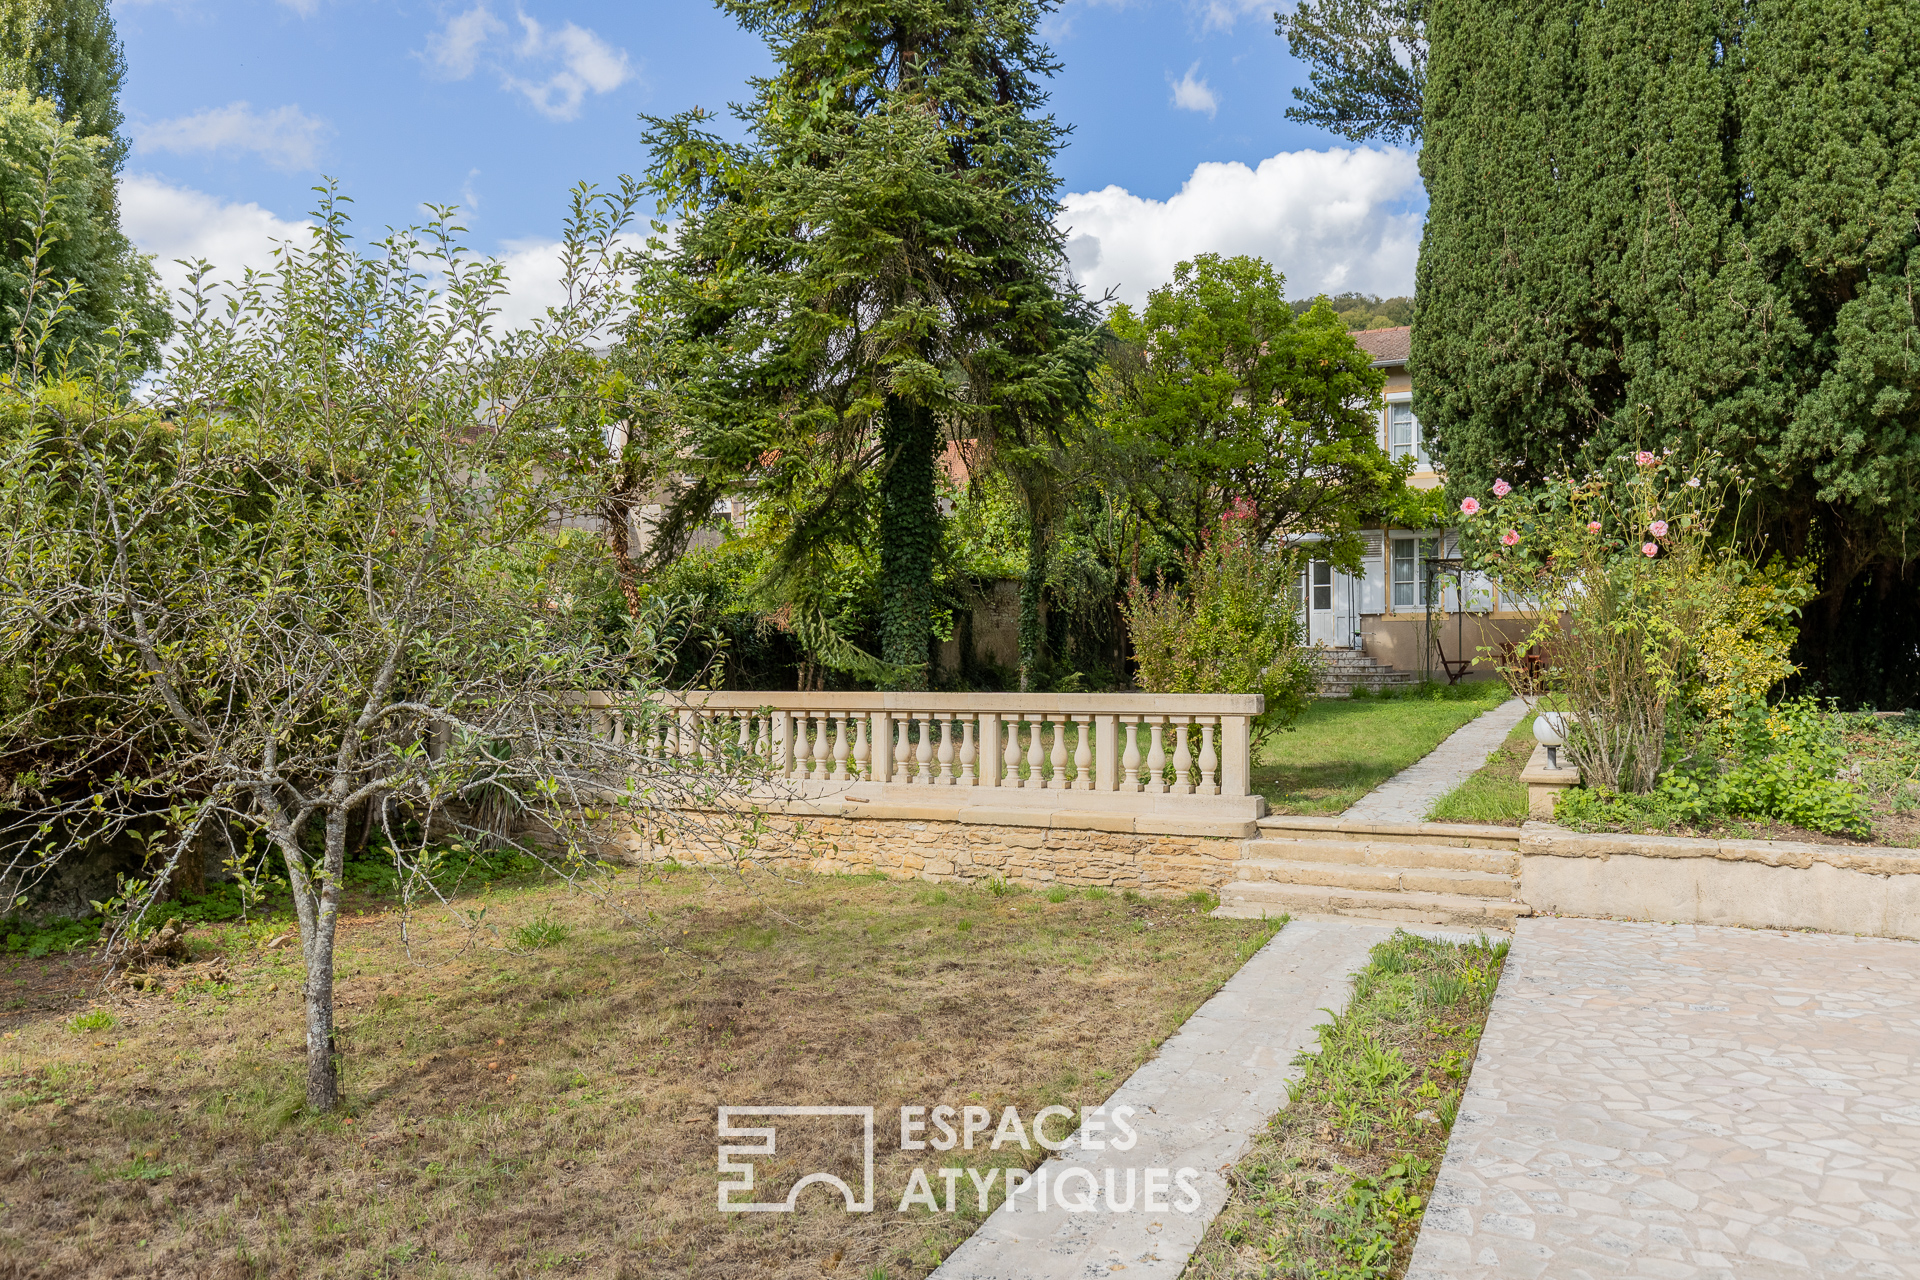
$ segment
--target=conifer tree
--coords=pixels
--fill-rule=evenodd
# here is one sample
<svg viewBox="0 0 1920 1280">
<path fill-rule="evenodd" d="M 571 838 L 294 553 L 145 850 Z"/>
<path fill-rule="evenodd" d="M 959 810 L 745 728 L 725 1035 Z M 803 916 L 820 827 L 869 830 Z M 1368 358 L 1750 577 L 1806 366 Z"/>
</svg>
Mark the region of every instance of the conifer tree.
<svg viewBox="0 0 1920 1280">
<path fill-rule="evenodd" d="M 1770 548 L 1820 560 L 1822 597 L 1803 619 L 1803 656 L 1818 679 L 1851 586 L 1866 572 L 1899 577 L 1920 552 L 1920 358 L 1920 314 L 1912 300 L 1920 247 L 1920 14 L 1898 0 L 1434 0 L 1421 164 L 1432 202 L 1420 262 L 1412 363 L 1417 410 L 1451 485 L 1465 494 L 1563 469 L 1585 470 L 1624 448 L 1674 449 L 1684 458 L 1717 455 L 1752 481 Z"/>
<path fill-rule="evenodd" d="M 765 37 L 778 66 L 737 113 L 750 132 L 746 144 L 724 143 L 703 110 L 648 122 L 654 184 L 679 222 L 658 246 L 645 292 L 649 324 L 669 331 L 679 360 L 671 411 L 650 425 L 658 448 L 689 481 L 661 522 L 656 549 L 668 553 L 721 493 L 739 490 L 794 508 L 787 558 L 797 563 L 818 541 L 856 537 L 861 472 L 878 470 L 876 526 L 882 579 L 881 663 L 866 672 L 892 685 L 923 681 L 931 642 L 933 563 L 940 536 L 935 473 L 945 443 L 1062 411 L 1083 396 L 1094 332 L 1071 315 L 1051 164 L 1065 131 L 1045 114 L 1041 83 L 1058 65 L 1034 34 L 1048 0 L 721 0 L 744 27 Z M 804 574 L 789 579 L 790 605 L 806 611 Z"/>
</svg>

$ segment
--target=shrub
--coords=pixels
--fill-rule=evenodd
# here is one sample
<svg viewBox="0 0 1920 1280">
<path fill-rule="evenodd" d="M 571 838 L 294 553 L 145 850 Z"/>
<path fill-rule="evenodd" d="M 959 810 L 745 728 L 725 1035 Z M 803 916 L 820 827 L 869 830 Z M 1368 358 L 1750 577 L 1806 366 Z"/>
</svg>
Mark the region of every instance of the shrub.
<svg viewBox="0 0 1920 1280">
<path fill-rule="evenodd" d="M 1563 476 L 1523 492 L 1500 483 L 1485 506 L 1472 497 L 1463 501 L 1462 544 L 1469 560 L 1499 584 L 1504 599 L 1532 617 L 1530 633 L 1514 646 L 1506 667 L 1515 684 L 1537 682 L 1542 659 L 1548 686 L 1565 702 L 1569 723 L 1567 751 L 1589 784 L 1610 791 L 1642 793 L 1652 790 L 1661 767 L 1671 705 L 1699 677 L 1705 637 L 1730 618 L 1744 565 L 1708 541 L 1725 501 L 1726 487 L 1703 483 L 1698 467 L 1680 467 L 1645 451 L 1614 459 L 1606 471 L 1579 482 Z"/>
<path fill-rule="evenodd" d="M 1301 648 L 1301 615 L 1292 607 L 1301 558 L 1296 551 L 1259 546 L 1250 535 L 1255 513 L 1243 503 L 1226 513 L 1189 562 L 1184 585 L 1149 588 L 1136 581 L 1123 607 L 1137 662 L 1139 685 L 1151 693 L 1260 693 L 1266 697 L 1265 709 L 1252 725 L 1255 743 L 1298 719 L 1318 682 L 1314 659 Z"/>
</svg>

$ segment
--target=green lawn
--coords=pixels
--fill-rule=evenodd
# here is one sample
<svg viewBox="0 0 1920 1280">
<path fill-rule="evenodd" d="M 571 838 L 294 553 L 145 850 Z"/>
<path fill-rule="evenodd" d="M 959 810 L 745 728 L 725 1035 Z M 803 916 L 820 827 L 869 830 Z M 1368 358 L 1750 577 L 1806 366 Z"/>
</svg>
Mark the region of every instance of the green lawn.
<svg viewBox="0 0 1920 1280">
<path fill-rule="evenodd" d="M 1291 730 L 1273 735 L 1262 747 L 1253 770 L 1253 787 L 1267 798 L 1271 812 L 1283 814 L 1333 814 L 1342 811 L 1380 783 L 1420 759 L 1462 725 L 1510 697 L 1502 682 L 1489 681 L 1455 686 L 1431 686 L 1388 697 L 1316 700 Z"/>
<path fill-rule="evenodd" d="M 1522 824 L 1528 816 L 1527 788 L 1518 780 L 1536 745 L 1532 732 L 1534 717 L 1530 714 L 1524 718 L 1482 768 L 1469 777 L 1461 786 L 1438 800 L 1428 814 L 1429 820 L 1514 825 Z"/>
</svg>

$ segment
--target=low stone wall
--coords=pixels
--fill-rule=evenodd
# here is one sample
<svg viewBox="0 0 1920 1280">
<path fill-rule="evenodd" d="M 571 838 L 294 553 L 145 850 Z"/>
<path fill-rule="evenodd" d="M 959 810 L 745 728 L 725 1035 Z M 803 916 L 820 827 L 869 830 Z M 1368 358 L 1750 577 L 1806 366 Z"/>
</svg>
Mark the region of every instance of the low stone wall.
<svg viewBox="0 0 1920 1280">
<path fill-rule="evenodd" d="M 1028 887 L 1098 887 L 1174 896 L 1231 882 L 1244 837 L 1235 824 L 1232 834 L 1193 834 L 1139 829 L 1156 826 L 1193 828 L 1217 824 L 1155 822 L 1130 815 L 1085 814 L 1080 822 L 1043 812 L 1029 815 L 996 811 L 999 821 L 984 821 L 962 809 L 937 817 L 867 813 L 850 806 L 818 806 L 816 812 L 782 812 L 765 815 L 752 858 L 783 870 L 830 874 L 876 874 L 941 882 L 982 883 L 996 879 Z M 713 815 L 710 841 L 683 835 L 657 843 L 632 834 L 614 834 L 610 840 L 636 863 L 668 860 L 713 863 L 729 860 L 738 844 L 734 818 Z"/>
<path fill-rule="evenodd" d="M 1531 821 L 1521 830 L 1521 898 L 1537 913 L 1682 923 L 1794 929 L 1920 940 L 1920 851 L 1804 843 L 1579 833 Z"/>
</svg>

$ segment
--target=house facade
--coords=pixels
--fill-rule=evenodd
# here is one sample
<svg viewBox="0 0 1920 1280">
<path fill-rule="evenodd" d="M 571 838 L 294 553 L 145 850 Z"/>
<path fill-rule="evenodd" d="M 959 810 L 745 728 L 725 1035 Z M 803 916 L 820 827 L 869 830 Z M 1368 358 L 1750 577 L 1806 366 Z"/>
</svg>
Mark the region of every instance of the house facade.
<svg viewBox="0 0 1920 1280">
<path fill-rule="evenodd" d="M 1299 586 L 1310 643 L 1361 655 L 1402 672 L 1430 672 L 1434 678 L 1486 679 L 1497 676 L 1492 662 L 1478 658 L 1479 649 L 1514 637 L 1524 629 L 1519 616 L 1499 608 L 1498 591 L 1482 576 L 1457 571 L 1458 539 L 1446 529 L 1405 529 L 1382 526 L 1363 530 L 1364 550 L 1360 574 L 1349 574 L 1325 561 L 1309 561 Z M 1412 403 L 1412 382 L 1409 372 L 1410 328 L 1402 327 L 1353 333 L 1353 337 L 1385 374 L 1384 403 L 1378 419 L 1378 442 L 1394 460 L 1411 457 L 1415 465 L 1408 484 L 1419 489 L 1438 489 L 1443 481 L 1431 462 Z"/>
</svg>

